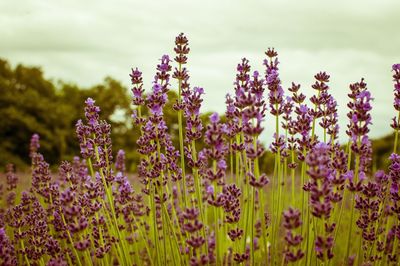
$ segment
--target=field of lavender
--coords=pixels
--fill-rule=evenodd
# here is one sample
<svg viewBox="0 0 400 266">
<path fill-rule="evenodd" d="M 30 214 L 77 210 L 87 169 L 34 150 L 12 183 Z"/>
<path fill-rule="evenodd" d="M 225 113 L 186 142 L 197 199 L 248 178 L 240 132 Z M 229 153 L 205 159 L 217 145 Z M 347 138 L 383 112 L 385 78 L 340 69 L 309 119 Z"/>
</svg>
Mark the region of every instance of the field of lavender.
<svg viewBox="0 0 400 266">
<path fill-rule="evenodd" d="M 253 71 L 245 58 L 238 63 L 233 95 L 226 95 L 226 114 L 212 113 L 206 125 L 200 120 L 203 88 L 190 86 L 186 65 L 190 49 L 185 34 L 180 34 L 175 38 L 174 58 L 164 55 L 157 66 L 151 90 L 146 94 L 141 73 L 136 67 L 130 74 L 132 84 L 133 126 L 139 128 L 137 139 L 140 162 L 133 177 L 125 169 L 125 151 L 112 151 L 111 126 L 99 117 L 101 110 L 92 98 L 85 100 L 85 119 L 76 122 L 76 133 L 81 153 L 71 161 L 61 161 L 58 173 L 53 173 L 40 151 L 40 135 L 32 135 L 29 154 L 31 159 L 31 185 L 21 185 L 13 164 L 8 164 L 0 189 L 0 265 L 281 265 L 400 265 L 400 156 L 397 152 L 400 126 L 400 63 L 392 66 L 394 85 L 394 117 L 390 126 L 394 129 L 395 139 L 388 169 L 372 170 L 371 164 L 372 146 L 368 136 L 372 97 L 363 79 L 349 86 L 347 118 L 337 116 L 337 103 L 329 91 L 329 74 L 322 72 L 315 74 L 314 95 L 308 99 L 301 91 L 300 85 L 294 83 L 285 92 L 280 81 L 278 54 L 273 48 L 265 51 L 264 74 Z M 267 149 L 259 138 L 265 126 L 276 128 L 270 148 L 275 157 L 272 174 L 268 176 L 260 170 L 260 158 Z M 178 88 L 178 97 L 173 107 L 178 119 L 179 145 L 174 146 L 170 129 L 164 118 L 165 106 L 168 101 L 167 93 L 173 87 Z M 348 142 L 343 146 L 338 140 L 338 119 L 347 119 Z"/>
</svg>

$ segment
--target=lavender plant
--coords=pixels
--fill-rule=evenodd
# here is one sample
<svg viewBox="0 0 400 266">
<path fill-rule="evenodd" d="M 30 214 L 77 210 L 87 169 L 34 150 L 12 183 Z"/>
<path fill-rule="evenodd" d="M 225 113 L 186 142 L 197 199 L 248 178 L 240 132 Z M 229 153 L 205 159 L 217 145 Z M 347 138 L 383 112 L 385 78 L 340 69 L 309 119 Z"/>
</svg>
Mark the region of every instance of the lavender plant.
<svg viewBox="0 0 400 266">
<path fill-rule="evenodd" d="M 156 74 L 149 90 L 144 89 L 142 73 L 135 67 L 130 74 L 132 85 L 132 123 L 138 130 L 137 142 L 140 161 L 135 174 L 127 173 L 124 150 L 112 151 L 111 125 L 100 119 L 100 108 L 91 97 L 85 101 L 85 119 L 75 123 L 81 156 L 60 163 L 58 172 L 54 174 L 40 151 L 40 137 L 36 133 L 32 136 L 29 153 L 32 162 L 30 187 L 21 187 L 13 165 L 7 165 L 4 181 L 0 186 L 0 265 L 7 265 L 302 265 L 395 265 L 399 264 L 400 232 L 400 156 L 397 152 L 400 127 L 400 64 L 393 65 L 395 108 L 398 113 L 390 126 L 394 129 L 395 139 L 389 167 L 375 171 L 371 170 L 372 146 L 368 137 L 373 99 L 364 80 L 350 85 L 347 135 L 350 139 L 344 147 L 338 141 L 338 103 L 330 93 L 328 73 L 320 72 L 315 75 L 315 95 L 308 99 L 300 90 L 300 84 L 293 83 L 285 93 L 279 75 L 277 53 L 273 48 L 266 50 L 265 75 L 251 69 L 249 60 L 243 58 L 237 66 L 233 93 L 225 98 L 226 114 L 211 113 L 204 123 L 201 110 L 205 89 L 189 85 L 189 73 L 186 67 L 190 50 L 187 36 L 181 34 L 176 37 L 174 63 L 169 55 L 163 55 L 156 67 Z M 165 118 L 169 91 L 174 88 L 170 78 L 177 80 L 178 97 L 173 105 L 178 121 L 178 136 L 172 135 L 173 130 Z M 261 135 L 271 118 L 275 131 L 269 150 L 261 140 Z M 271 176 L 262 172 L 266 151 L 274 155 L 274 164 L 265 166 L 271 169 Z"/>
</svg>

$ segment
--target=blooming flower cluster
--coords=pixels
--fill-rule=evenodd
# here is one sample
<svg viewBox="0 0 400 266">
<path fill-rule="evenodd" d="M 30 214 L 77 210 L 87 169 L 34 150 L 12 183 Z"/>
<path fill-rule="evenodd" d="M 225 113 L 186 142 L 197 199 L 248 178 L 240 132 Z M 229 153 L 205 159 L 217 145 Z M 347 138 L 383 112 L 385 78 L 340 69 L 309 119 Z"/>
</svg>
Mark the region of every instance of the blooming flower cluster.
<svg viewBox="0 0 400 266">
<path fill-rule="evenodd" d="M 133 110 L 132 121 L 138 129 L 137 144 L 140 161 L 136 168 L 125 164 L 130 149 L 113 151 L 110 125 L 102 117 L 100 108 L 92 97 L 85 100 L 85 117 L 75 124 L 81 155 L 60 163 L 58 171 L 54 171 L 40 152 L 40 136 L 33 133 L 28 153 L 31 159 L 31 182 L 29 187 L 21 187 L 15 166 L 8 164 L 0 186 L 0 265 L 7 265 L 289 265 L 346 265 L 398 265 L 400 242 L 400 156 L 397 152 L 400 117 L 400 64 L 392 65 L 394 84 L 394 110 L 398 112 L 391 125 L 395 132 L 394 148 L 387 169 L 376 170 L 372 168 L 372 145 L 368 134 L 372 123 L 371 112 L 373 99 L 364 79 L 350 85 L 347 133 L 349 140 L 345 147 L 338 142 L 338 104 L 331 93 L 335 89 L 329 87 L 330 75 L 324 71 L 315 74 L 314 95 L 308 99 L 300 90 L 301 86 L 293 82 L 286 92 L 279 75 L 278 53 L 272 48 L 266 50 L 265 75 L 251 69 L 249 60 L 243 57 L 237 65 L 233 93 L 225 96 L 226 112 L 203 114 L 201 110 L 205 88 L 189 85 L 188 57 L 190 51 L 188 38 L 182 33 L 175 38 L 174 60 L 168 55 L 162 55 L 149 91 L 145 88 L 141 71 L 134 67 L 130 73 Z M 172 104 L 177 116 L 177 124 L 167 122 L 167 104 L 175 86 L 172 81 L 177 83 L 177 96 Z M 269 149 L 264 146 L 262 134 L 267 122 L 273 121 L 275 132 Z M 263 173 L 264 165 L 271 169 L 270 174 Z M 128 171 L 133 168 L 138 169 L 134 175 Z M 275 160 L 270 165 L 269 155 Z"/>
</svg>

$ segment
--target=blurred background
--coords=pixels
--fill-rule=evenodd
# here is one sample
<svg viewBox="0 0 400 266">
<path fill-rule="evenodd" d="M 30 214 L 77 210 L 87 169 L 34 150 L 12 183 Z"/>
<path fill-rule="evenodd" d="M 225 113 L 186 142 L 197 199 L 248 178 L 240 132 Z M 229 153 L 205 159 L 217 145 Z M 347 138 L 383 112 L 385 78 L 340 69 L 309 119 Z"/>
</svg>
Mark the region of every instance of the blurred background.
<svg viewBox="0 0 400 266">
<path fill-rule="evenodd" d="M 372 112 L 373 122 L 370 135 L 374 140 L 374 164 L 379 167 L 390 152 L 391 136 L 390 119 L 394 116 L 391 65 L 400 62 L 400 0 L 309 1 L 213 0 L 191 1 L 166 0 L 158 1 L 86 1 L 64 0 L 55 1 L 33 0 L 0 1 L 0 169 L 8 162 L 13 162 L 22 170 L 29 162 L 28 152 L 30 135 L 38 132 L 41 137 L 41 150 L 49 162 L 54 165 L 79 153 L 74 126 L 77 120 L 83 117 L 83 104 L 86 97 L 92 97 L 102 109 L 102 116 L 112 124 L 114 151 L 121 147 L 126 150 L 130 170 L 134 171 L 138 155 L 134 152 L 137 132 L 130 119 L 130 68 L 137 67 L 143 72 L 146 91 L 150 88 L 158 60 L 164 53 L 173 56 L 174 37 L 183 31 L 189 39 L 191 51 L 188 66 L 191 77 L 191 85 L 204 87 L 205 91 L 203 110 L 205 121 L 210 111 L 224 112 L 224 98 L 227 93 L 232 93 L 236 66 L 242 57 L 249 58 L 253 70 L 264 73 L 263 61 L 267 47 L 274 47 L 279 53 L 281 79 L 286 89 L 293 81 L 302 85 L 302 91 L 309 96 L 313 94 L 311 87 L 314 75 L 321 70 L 331 74 L 330 91 L 338 101 L 341 131 L 340 139 L 344 144 L 347 139 L 345 135 L 348 85 L 364 77 L 375 99 Z M 273 128 L 267 118 L 262 138 L 267 146 L 272 139 Z M 171 109 L 166 115 L 171 131 L 175 131 L 176 115 Z M 172 90 L 170 98 L 177 97 Z"/>
</svg>

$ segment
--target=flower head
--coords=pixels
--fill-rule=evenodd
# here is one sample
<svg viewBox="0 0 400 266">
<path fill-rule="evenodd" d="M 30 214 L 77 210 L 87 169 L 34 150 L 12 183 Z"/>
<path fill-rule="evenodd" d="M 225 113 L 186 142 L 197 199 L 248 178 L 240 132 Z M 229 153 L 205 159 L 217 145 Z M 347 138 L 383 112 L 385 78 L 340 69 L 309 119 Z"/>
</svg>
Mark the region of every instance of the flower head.
<svg viewBox="0 0 400 266">
<path fill-rule="evenodd" d="M 211 123 L 218 123 L 220 119 L 218 113 L 214 112 L 215 113 L 211 114 L 209 118 L 210 118 Z"/>
<path fill-rule="evenodd" d="M 39 135 L 35 133 L 35 134 L 32 135 L 30 143 L 30 156 L 32 159 L 37 152 L 40 147 L 40 144 L 39 139 L 40 139 Z"/>
<path fill-rule="evenodd" d="M 115 165 L 116 170 L 122 172 L 122 174 L 125 170 L 125 154 L 124 150 L 120 149 L 117 154 Z"/>
</svg>

